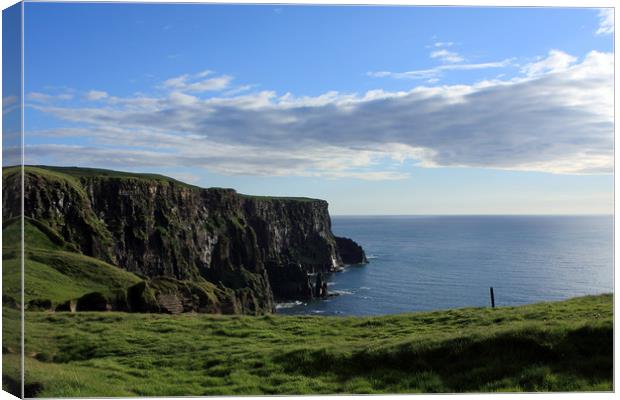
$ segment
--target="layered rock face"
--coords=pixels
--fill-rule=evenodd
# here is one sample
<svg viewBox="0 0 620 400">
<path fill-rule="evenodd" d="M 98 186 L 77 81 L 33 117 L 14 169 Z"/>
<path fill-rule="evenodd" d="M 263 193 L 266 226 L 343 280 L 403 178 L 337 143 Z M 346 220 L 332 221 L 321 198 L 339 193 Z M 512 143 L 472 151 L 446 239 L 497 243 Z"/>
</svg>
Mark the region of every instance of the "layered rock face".
<svg viewBox="0 0 620 400">
<path fill-rule="evenodd" d="M 343 264 L 336 240 L 332 233 L 327 201 L 301 198 L 270 198 L 241 195 L 231 189 L 203 189 L 159 176 L 78 173 L 82 170 L 47 167 L 43 168 L 26 168 L 24 206 L 25 216 L 43 222 L 59 233 L 67 242 L 75 244 L 84 254 L 95 257 L 145 277 L 167 277 L 188 281 L 204 279 L 225 291 L 232 290 L 241 301 L 241 312 L 250 313 L 271 312 L 274 308 L 274 299 L 309 299 L 323 292 L 315 290 L 310 274 L 324 273 L 337 269 Z M 4 219 L 18 214 L 15 196 L 11 195 L 11 186 L 19 183 L 5 182 Z"/>
</svg>

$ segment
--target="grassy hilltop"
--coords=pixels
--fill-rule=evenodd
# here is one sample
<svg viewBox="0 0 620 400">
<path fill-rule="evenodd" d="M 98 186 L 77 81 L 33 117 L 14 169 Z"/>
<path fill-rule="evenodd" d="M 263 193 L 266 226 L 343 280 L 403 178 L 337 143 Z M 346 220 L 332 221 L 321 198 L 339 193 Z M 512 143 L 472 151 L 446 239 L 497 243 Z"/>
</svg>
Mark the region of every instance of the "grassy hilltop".
<svg viewBox="0 0 620 400">
<path fill-rule="evenodd" d="M 383 393 L 495 391 L 612 391 L 613 368 L 612 295 L 577 298 L 562 302 L 492 309 L 473 308 L 377 317 L 299 317 L 270 315 L 261 317 L 188 314 L 179 315 L 108 313 L 26 313 L 26 395 L 53 397 L 76 396 L 144 396 L 254 394 Z M 5 357 L 5 374 L 11 375 L 17 354 Z M 9 317 L 17 318 L 16 310 L 4 309 Z"/>
</svg>

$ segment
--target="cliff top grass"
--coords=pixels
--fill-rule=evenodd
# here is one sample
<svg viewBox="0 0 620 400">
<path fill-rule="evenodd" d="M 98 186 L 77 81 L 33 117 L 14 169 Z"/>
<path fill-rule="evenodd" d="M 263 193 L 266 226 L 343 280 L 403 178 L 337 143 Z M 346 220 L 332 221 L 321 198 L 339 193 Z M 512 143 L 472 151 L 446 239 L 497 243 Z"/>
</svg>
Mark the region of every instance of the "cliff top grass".
<svg viewBox="0 0 620 400">
<path fill-rule="evenodd" d="M 260 317 L 189 314 L 179 315 L 106 313 L 26 313 L 26 395 L 54 397 L 288 394 L 531 391 L 609 391 L 613 389 L 613 295 L 601 295 L 577 298 L 561 302 L 536 304 L 518 307 L 470 308 L 375 317 L 315 317 L 269 315 Z M 16 310 L 4 309 L 4 333 L 9 351 L 14 351 L 19 336 L 10 331 L 11 319 L 19 318 Z M 17 354 L 8 354 L 4 360 L 5 383 L 16 373 Z"/>
<path fill-rule="evenodd" d="M 79 184 L 78 180 L 82 178 L 103 178 L 126 179 L 137 179 L 143 181 L 150 181 L 170 183 L 190 188 L 198 189 L 217 190 L 235 190 L 226 188 L 216 187 L 204 188 L 183 182 L 170 177 L 158 174 L 126 172 L 105 169 L 81 167 L 65 167 L 57 166 L 29 165 L 24 167 L 26 172 L 37 173 L 50 177 L 62 177 L 73 178 L 72 182 Z M 325 200 L 303 197 L 271 196 L 262 196 L 237 193 L 240 197 L 250 199 L 271 201 L 269 200 L 312 202 Z M 3 168 L 3 176 L 16 172 L 19 166 Z"/>
<path fill-rule="evenodd" d="M 52 169 L 48 169 L 47 167 L 29 166 L 24 166 L 24 174 L 42 177 L 49 181 L 67 185 L 69 187 L 79 193 L 81 196 L 86 197 L 86 193 L 80 183 L 78 179 L 70 175 L 58 172 Z M 18 174 L 21 167 L 19 166 L 3 168 L 3 183 L 14 175 Z"/>
<path fill-rule="evenodd" d="M 198 188 L 198 187 L 160 174 L 142 173 L 127 172 L 104 169 L 81 167 L 72 167 L 50 166 L 37 165 L 35 166 L 25 166 L 26 170 L 30 169 L 45 170 L 60 173 L 77 179 L 84 178 L 104 178 L 127 179 L 135 179 L 160 182 L 171 183 L 187 187 Z"/>
<path fill-rule="evenodd" d="M 275 200 L 278 201 L 288 201 L 311 202 L 323 202 L 324 200 L 312 198 L 304 197 L 297 197 L 275 196 L 261 196 L 257 195 L 239 194 L 241 197 L 249 199 L 269 201 Z"/>
</svg>

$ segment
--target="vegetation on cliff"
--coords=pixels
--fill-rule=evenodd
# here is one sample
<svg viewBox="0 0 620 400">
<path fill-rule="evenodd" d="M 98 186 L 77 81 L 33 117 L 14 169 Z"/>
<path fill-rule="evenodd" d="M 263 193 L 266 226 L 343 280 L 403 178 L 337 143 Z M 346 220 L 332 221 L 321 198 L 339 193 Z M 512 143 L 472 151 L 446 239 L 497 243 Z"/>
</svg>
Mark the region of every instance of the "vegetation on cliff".
<svg viewBox="0 0 620 400">
<path fill-rule="evenodd" d="M 74 246 L 66 242 L 53 230 L 27 217 L 24 222 L 25 242 L 24 277 L 25 281 L 24 300 L 26 310 L 91 311 L 103 311 L 114 310 L 140 312 L 170 312 L 247 313 L 238 297 L 253 295 L 249 290 L 238 292 L 213 284 L 201 278 L 185 281 L 163 277 L 148 278 L 139 276 L 97 259 L 77 252 Z M 20 219 L 14 218 L 4 222 L 3 237 L 3 299 L 16 307 L 21 295 L 21 275 L 18 255 Z"/>
<path fill-rule="evenodd" d="M 240 195 L 232 189 L 203 189 L 156 174 L 138 174 L 89 168 L 28 166 L 23 169 L 26 252 L 26 303 L 39 308 L 54 308 L 60 303 L 63 309 L 107 309 L 156 312 L 173 310 L 257 314 L 273 312 L 276 299 L 307 299 L 326 294 L 326 290 L 315 290 L 311 274 L 329 272 L 342 266 L 338 244 L 331 231 L 331 224 L 326 201 L 306 198 L 283 198 Z M 21 177 L 19 168 L 4 168 L 3 173 L 3 233 L 7 246 L 4 258 L 9 267 L 5 272 L 9 285 L 4 294 L 15 298 L 19 287 L 18 261 L 16 256 L 21 208 Z M 74 304 L 79 298 L 91 292 L 99 293 L 82 299 L 83 306 Z"/>
<path fill-rule="evenodd" d="M 561 302 L 491 309 L 471 308 L 376 317 L 231 316 L 199 314 L 58 313 L 26 312 L 26 395 L 51 397 L 283 394 L 458 392 L 495 391 L 609 391 L 613 389 L 613 296 L 603 295 L 577 298 Z M 9 353 L 18 347 L 18 336 L 8 328 L 4 333 L 7 355 L 4 360 L 5 384 L 11 382 L 18 355 Z M 5 318 L 18 319 L 17 311 L 4 308 Z"/>
<path fill-rule="evenodd" d="M 138 276 L 97 259 L 76 252 L 73 247 L 62 240 L 54 231 L 41 229 L 34 220 L 26 219 L 24 225 L 26 244 L 25 248 L 24 273 L 25 282 L 24 299 L 26 305 L 31 302 L 38 304 L 49 300 L 49 308 L 56 306 L 68 300 L 77 298 L 87 293 L 95 291 L 108 294 L 125 289 L 141 280 Z M 19 300 L 21 288 L 20 282 L 21 276 L 18 256 L 19 242 L 15 239 L 19 238 L 20 220 L 15 219 L 4 222 L 3 237 L 3 296 Z"/>
</svg>

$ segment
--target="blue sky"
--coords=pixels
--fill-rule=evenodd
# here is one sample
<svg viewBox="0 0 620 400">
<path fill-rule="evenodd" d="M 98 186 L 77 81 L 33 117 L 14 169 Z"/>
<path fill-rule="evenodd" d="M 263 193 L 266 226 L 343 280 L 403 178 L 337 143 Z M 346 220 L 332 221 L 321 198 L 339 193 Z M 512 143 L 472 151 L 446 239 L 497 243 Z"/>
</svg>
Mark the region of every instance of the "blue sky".
<svg viewBox="0 0 620 400">
<path fill-rule="evenodd" d="M 3 67 L 2 72 L 2 79 L 3 83 L 2 88 L 3 107 L 2 130 L 3 164 L 8 165 L 13 165 L 21 163 L 21 137 L 20 133 L 21 119 L 21 105 L 21 50 L 22 46 L 21 41 L 21 5 L 15 5 L 3 11 L 3 16 L 2 35 L 3 39 L 2 52 Z M 7 150 L 16 148 L 17 152 L 9 155 Z"/>
<path fill-rule="evenodd" d="M 262 6 L 26 3 L 25 22 L 26 162 L 36 164 L 78 165 L 167 174 L 201 186 L 223 186 L 254 194 L 319 197 L 329 201 L 332 214 L 535 214 L 612 213 L 613 202 L 613 21 L 599 9 Z"/>
</svg>

